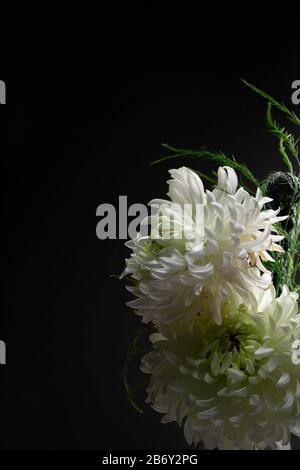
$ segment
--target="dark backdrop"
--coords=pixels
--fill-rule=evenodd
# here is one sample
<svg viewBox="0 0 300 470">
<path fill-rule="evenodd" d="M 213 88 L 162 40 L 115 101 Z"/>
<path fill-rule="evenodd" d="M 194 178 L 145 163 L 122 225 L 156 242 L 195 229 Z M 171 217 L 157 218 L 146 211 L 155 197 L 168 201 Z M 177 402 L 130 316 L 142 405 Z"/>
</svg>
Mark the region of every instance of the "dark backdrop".
<svg viewBox="0 0 300 470">
<path fill-rule="evenodd" d="M 135 449 L 186 448 L 183 433 L 174 425 L 159 425 L 160 415 L 146 407 L 143 415 L 136 412 L 124 397 L 122 374 L 125 350 L 140 325 L 139 319 L 124 304 L 129 297 L 122 284 L 109 276 L 121 272 L 127 251 L 122 240 L 99 241 L 96 237 L 96 207 L 103 202 L 117 204 L 118 195 L 128 195 L 128 203 L 146 202 L 155 197 L 162 197 L 166 194 L 169 163 L 150 168 L 149 163 L 161 154 L 160 142 L 196 148 L 202 146 L 232 154 L 249 166 L 258 177 L 264 177 L 269 170 L 282 168 L 274 142 L 264 127 L 265 104 L 239 81 L 243 77 L 268 91 L 296 111 L 291 102 L 291 82 L 299 78 L 299 46 L 275 44 L 264 35 L 255 43 L 246 42 L 242 28 L 228 40 L 226 26 L 217 34 L 217 26 L 206 27 L 211 18 L 178 9 L 161 9 L 156 12 L 134 13 L 124 9 L 106 9 L 96 14 L 54 14 L 52 10 L 34 11 L 27 9 L 18 39 L 12 39 L 8 79 L 9 116 L 8 149 L 0 158 L 3 166 L 4 212 L 4 305 L 1 334 L 7 345 L 7 365 L 1 367 L 3 402 L 1 409 L 1 446 L 10 449 L 91 449 Z M 264 28 L 263 20 L 252 25 L 253 36 L 257 27 Z M 203 172 L 212 167 L 203 161 L 198 167 Z M 142 390 L 136 397 L 142 404 L 146 394 Z"/>
</svg>

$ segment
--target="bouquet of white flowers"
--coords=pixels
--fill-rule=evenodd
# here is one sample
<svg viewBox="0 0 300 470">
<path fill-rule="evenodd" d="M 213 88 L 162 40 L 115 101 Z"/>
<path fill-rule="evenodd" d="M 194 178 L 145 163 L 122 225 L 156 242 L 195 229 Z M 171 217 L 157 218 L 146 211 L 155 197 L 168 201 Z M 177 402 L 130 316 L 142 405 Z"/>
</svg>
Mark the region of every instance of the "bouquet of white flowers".
<svg viewBox="0 0 300 470">
<path fill-rule="evenodd" d="M 273 172 L 260 183 L 246 166 L 223 154 L 202 149 L 197 151 L 164 146 L 171 154 L 161 159 L 182 158 L 209 158 L 221 165 L 216 173 L 205 175 L 196 170 L 185 167 L 170 170 L 168 199 L 155 199 L 150 202 L 151 215 L 145 222 L 150 226 L 148 235 L 140 233 L 126 244 L 132 252 L 121 277 L 128 280 L 127 288 L 136 298 L 128 303 L 152 330 L 150 337 L 151 349 L 141 360 L 141 371 L 150 375 L 147 400 L 155 410 L 163 414 L 162 423 L 175 421 L 183 428 L 186 441 L 190 444 L 202 443 L 206 449 L 289 449 L 291 432 L 300 437 L 300 318 L 297 301 L 298 297 L 297 272 L 299 268 L 300 194 L 299 161 L 297 143 L 294 137 L 278 124 L 273 117 L 274 108 L 284 113 L 293 124 L 300 126 L 300 118 L 266 93 L 244 82 L 267 101 L 267 121 L 269 129 L 279 142 L 279 152 L 288 168 L 287 172 Z M 135 406 L 127 379 L 128 357 L 125 364 L 124 381 L 127 395 Z M 209 182 L 212 190 L 204 189 L 203 178 Z M 239 187 L 237 171 L 243 183 Z"/>
</svg>

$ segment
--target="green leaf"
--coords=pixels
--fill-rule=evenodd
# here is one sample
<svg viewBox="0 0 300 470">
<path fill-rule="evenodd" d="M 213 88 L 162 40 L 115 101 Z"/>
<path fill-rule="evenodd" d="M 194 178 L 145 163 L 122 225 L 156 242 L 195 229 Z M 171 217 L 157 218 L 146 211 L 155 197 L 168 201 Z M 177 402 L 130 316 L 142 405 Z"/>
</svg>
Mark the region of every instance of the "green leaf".
<svg viewBox="0 0 300 470">
<path fill-rule="evenodd" d="M 254 85 L 250 83 L 243 79 L 241 79 L 244 84 L 270 103 L 275 107 L 286 115 L 289 120 L 295 124 L 295 125 L 300 126 L 300 117 L 296 115 L 293 111 L 289 110 L 284 103 L 280 103 L 270 95 L 264 91 L 258 88 Z"/>
<path fill-rule="evenodd" d="M 144 412 L 134 399 L 132 394 L 141 387 L 149 378 L 144 379 L 141 383 L 133 387 L 130 385 L 129 378 L 129 370 L 131 362 L 133 357 L 140 354 L 144 354 L 152 349 L 151 348 L 147 349 L 143 349 L 139 350 L 138 346 L 143 335 L 148 334 L 153 330 L 153 327 L 145 327 L 139 330 L 137 334 L 127 349 L 124 363 L 123 372 L 123 384 L 125 391 L 125 396 L 128 400 L 135 410 L 142 414 Z"/>
<path fill-rule="evenodd" d="M 238 171 L 249 181 L 256 186 L 259 186 L 259 182 L 245 165 L 237 162 L 233 156 L 231 157 L 226 156 L 223 152 L 217 152 L 208 150 L 205 148 L 201 148 L 198 150 L 186 149 L 173 147 L 165 143 L 162 143 L 162 147 L 172 153 L 166 156 L 163 156 L 159 159 L 150 164 L 153 165 L 169 160 L 179 158 L 197 158 L 208 159 L 216 162 L 220 164 L 229 166 Z"/>
</svg>

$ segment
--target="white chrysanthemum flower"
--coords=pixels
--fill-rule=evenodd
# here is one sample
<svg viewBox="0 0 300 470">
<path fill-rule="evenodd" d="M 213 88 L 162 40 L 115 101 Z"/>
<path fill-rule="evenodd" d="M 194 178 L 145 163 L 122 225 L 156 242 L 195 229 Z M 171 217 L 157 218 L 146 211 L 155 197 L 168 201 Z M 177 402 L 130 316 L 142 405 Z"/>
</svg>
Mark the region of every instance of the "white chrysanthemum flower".
<svg viewBox="0 0 300 470">
<path fill-rule="evenodd" d="M 244 305 L 237 305 L 238 298 L 227 301 L 223 307 L 224 320 L 220 326 L 212 320 L 200 315 L 191 320 L 189 324 L 168 326 L 164 332 L 164 336 L 159 332 L 150 337 L 154 345 L 154 351 L 147 354 L 142 361 L 142 369 L 144 373 L 152 374 L 148 389 L 148 402 L 152 403 L 154 409 L 163 414 L 162 423 L 175 421 L 184 427 L 184 435 L 189 444 L 202 442 L 207 449 L 254 449 L 277 448 L 286 449 L 290 447 L 290 432 L 300 436 L 300 317 L 298 313 L 297 294 L 290 293 L 285 286 L 280 297 L 275 299 L 274 288 L 270 287 L 263 296 L 261 292 L 256 292 L 257 304 L 251 308 Z"/>
<path fill-rule="evenodd" d="M 156 213 L 151 218 L 151 235 L 144 237 L 140 235 L 126 244 L 134 252 L 126 262 L 125 274 L 129 274 L 137 283 L 129 288 L 138 298 L 128 303 L 147 322 L 152 321 L 157 325 L 171 322 L 179 316 L 189 317 L 204 310 L 213 317 L 218 324 L 222 321 L 220 309 L 222 302 L 230 293 L 232 289 L 250 301 L 252 286 L 258 286 L 265 290 L 271 282 L 271 276 L 260 276 L 255 266 L 265 272 L 261 260 L 272 260 L 267 251 L 283 251 L 278 243 L 283 237 L 277 235 L 273 224 L 286 218 L 277 216 L 279 210 L 262 210 L 264 204 L 272 199 L 263 197 L 258 189 L 255 198 L 242 188 L 237 189 L 238 180 L 235 171 L 229 167 L 220 167 L 218 171 L 218 186 L 212 191 L 205 191 L 201 180 L 195 172 L 183 167 L 176 170 L 170 170 L 172 178 L 169 182 L 169 196 L 171 200 L 152 200 L 149 205 L 156 208 Z"/>
</svg>

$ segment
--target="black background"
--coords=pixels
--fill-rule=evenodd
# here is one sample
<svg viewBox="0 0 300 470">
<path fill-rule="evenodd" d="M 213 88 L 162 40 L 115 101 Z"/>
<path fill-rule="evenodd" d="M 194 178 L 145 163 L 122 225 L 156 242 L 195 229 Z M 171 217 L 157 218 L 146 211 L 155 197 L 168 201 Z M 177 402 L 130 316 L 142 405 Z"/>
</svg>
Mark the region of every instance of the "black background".
<svg viewBox="0 0 300 470">
<path fill-rule="evenodd" d="M 176 8 L 134 13 L 124 9 L 105 9 L 87 14 L 61 13 L 48 9 L 35 10 L 28 8 L 18 24 L 19 36 L 11 39 L 8 67 L 5 71 L 8 89 L 8 133 L 8 150 L 1 154 L 3 182 L 3 229 L 4 305 L 0 337 L 7 343 L 7 366 L 1 366 L 1 447 L 7 449 L 186 449 L 182 431 L 174 425 L 159 425 L 160 416 L 149 408 L 143 415 L 137 413 L 125 399 L 122 384 L 122 372 L 125 350 L 140 325 L 138 318 L 124 305 L 129 296 L 121 283 L 109 277 L 123 269 L 123 260 L 129 254 L 122 240 L 97 240 L 96 235 L 96 207 L 103 202 L 118 204 L 118 195 L 127 195 L 129 204 L 148 201 L 154 197 L 163 197 L 167 191 L 168 163 L 150 167 L 149 163 L 161 155 L 161 142 L 195 148 L 202 146 L 232 154 L 262 179 L 270 170 L 283 169 L 272 137 L 268 135 L 264 125 L 265 104 L 240 82 L 241 77 L 267 90 L 297 112 L 291 101 L 291 82 L 300 78 L 300 46 L 280 43 L 275 27 L 276 44 L 264 33 L 256 43 L 245 41 L 242 22 L 230 41 L 226 25 L 220 30 L 213 17 Z M 252 26 L 252 36 L 264 30 L 264 21 L 256 21 Z M 212 167 L 205 162 L 198 162 L 199 170 L 205 172 Z M 142 403 L 146 395 L 142 390 L 136 397 Z M 171 166 L 179 166 L 183 162 L 173 162 Z"/>
</svg>

